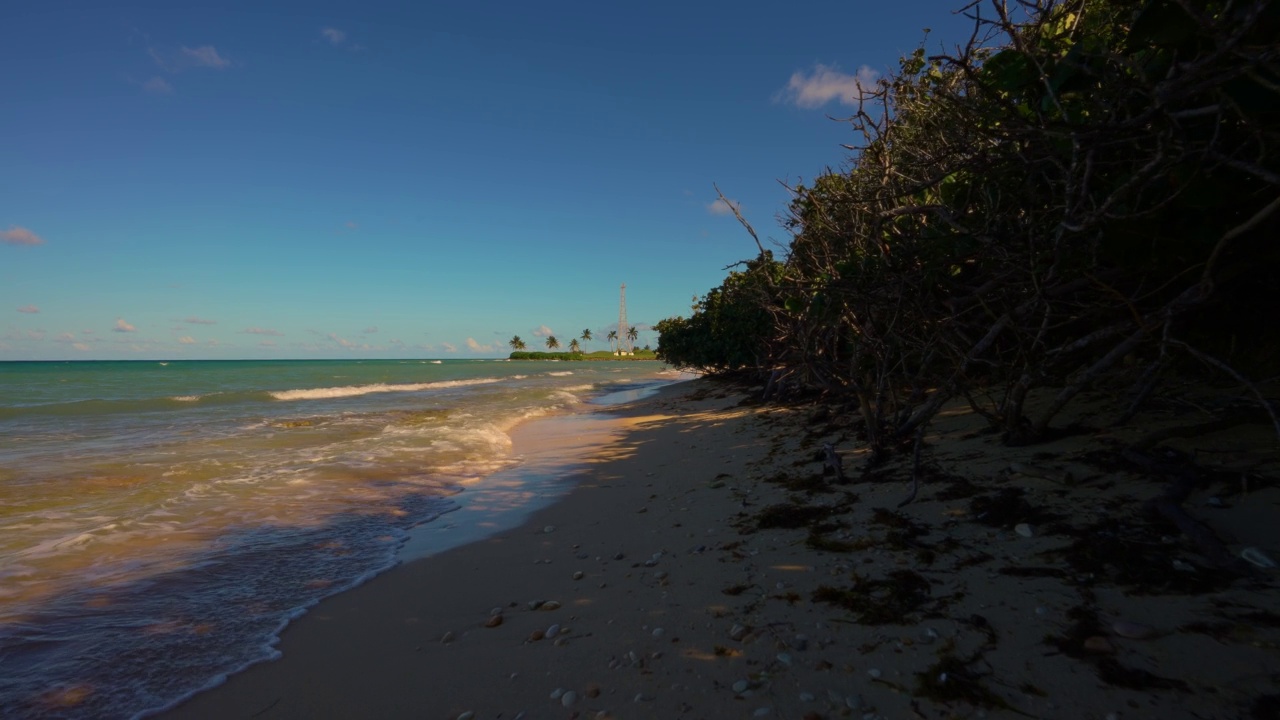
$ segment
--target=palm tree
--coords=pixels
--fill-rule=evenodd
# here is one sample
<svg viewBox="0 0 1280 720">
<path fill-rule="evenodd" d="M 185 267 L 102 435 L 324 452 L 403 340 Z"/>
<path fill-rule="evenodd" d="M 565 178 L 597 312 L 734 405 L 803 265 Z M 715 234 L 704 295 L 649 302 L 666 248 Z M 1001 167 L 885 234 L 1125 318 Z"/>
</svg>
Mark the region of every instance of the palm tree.
<svg viewBox="0 0 1280 720">
<path fill-rule="evenodd" d="M 632 325 L 627 332 L 627 337 L 629 341 L 629 351 L 634 353 L 634 344 L 638 337 L 638 331 L 636 327 Z"/>
<path fill-rule="evenodd" d="M 513 351 L 521 351 L 526 349 L 526 344 L 517 334 L 507 343 L 512 347 Z"/>
<path fill-rule="evenodd" d="M 545 343 L 547 348 L 551 350 L 559 349 L 560 345 L 556 337 L 553 335 L 548 337 Z"/>
<path fill-rule="evenodd" d="M 581 338 L 584 342 L 588 342 L 592 340 L 593 336 L 592 332 L 589 328 L 583 330 Z"/>
<path fill-rule="evenodd" d="M 610 343 L 611 351 L 617 352 L 614 348 L 614 343 L 618 338 L 618 334 L 616 330 L 610 330 L 607 335 L 607 339 Z"/>
<path fill-rule="evenodd" d="M 579 353 L 581 349 L 577 337 L 571 340 L 569 347 L 569 351 L 572 353 Z"/>
</svg>

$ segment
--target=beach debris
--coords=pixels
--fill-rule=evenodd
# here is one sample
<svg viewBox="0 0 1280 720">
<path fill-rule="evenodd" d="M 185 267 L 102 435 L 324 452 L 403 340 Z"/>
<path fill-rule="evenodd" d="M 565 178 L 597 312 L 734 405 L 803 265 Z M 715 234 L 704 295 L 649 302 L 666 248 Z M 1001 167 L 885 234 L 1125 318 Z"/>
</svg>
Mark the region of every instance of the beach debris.
<svg viewBox="0 0 1280 720">
<path fill-rule="evenodd" d="M 929 627 L 921 632 L 918 637 L 918 641 L 922 644 L 931 644 L 939 638 L 939 633 L 933 628 Z"/>
<path fill-rule="evenodd" d="M 621 552 L 617 552 L 613 557 L 614 560 L 619 561 L 624 559 L 625 558 L 625 554 Z"/>
<path fill-rule="evenodd" d="M 761 707 L 756 709 L 753 713 L 753 717 L 764 717 L 769 715 L 773 712 L 771 707 Z"/>
<path fill-rule="evenodd" d="M 1112 624 L 1112 630 L 1117 636 L 1133 639 L 1148 639 L 1157 635 L 1156 629 L 1151 626 L 1140 623 L 1127 621 L 1117 621 Z"/>
<path fill-rule="evenodd" d="M 555 638 L 559 633 L 560 635 L 561 627 L 559 624 L 553 624 L 547 628 L 544 635 L 547 638 Z"/>
<path fill-rule="evenodd" d="M 660 638 L 664 633 L 664 628 L 658 627 L 653 629 L 652 633 L 651 633 L 654 638 Z"/>
<path fill-rule="evenodd" d="M 455 634 L 451 631 L 447 631 L 441 636 L 440 641 L 443 644 L 447 644 L 453 642 L 455 639 Z"/>
<path fill-rule="evenodd" d="M 557 528 L 553 525 L 548 525 L 544 527 L 542 532 L 545 534 L 553 533 Z"/>
<path fill-rule="evenodd" d="M 872 679 L 880 679 L 882 676 L 882 671 L 877 668 L 872 668 L 867 671 L 867 675 Z"/>
<path fill-rule="evenodd" d="M 553 611 L 558 609 L 561 607 L 561 603 L 554 600 L 550 600 L 540 604 L 536 609 L 540 611 Z"/>
<path fill-rule="evenodd" d="M 1027 538 L 1033 537 L 1035 534 L 1035 530 L 1030 524 L 1024 523 L 1019 523 L 1014 528 L 1016 533 L 1021 536 Z"/>
<path fill-rule="evenodd" d="M 504 612 L 502 607 L 495 607 L 490 610 L 489 614 L 491 617 L 500 615 Z"/>
<path fill-rule="evenodd" d="M 528 642 L 537 642 L 545 637 L 545 631 L 538 629 L 533 630 L 528 638 Z"/>
<path fill-rule="evenodd" d="M 829 472 L 834 475 L 836 484 L 846 484 L 847 480 L 843 469 L 842 458 L 836 451 L 834 445 L 830 443 L 823 444 L 823 471 L 824 475 Z"/>
<path fill-rule="evenodd" d="M 1247 547 L 1241 553 L 1241 557 L 1246 561 L 1257 567 L 1265 569 L 1273 569 L 1277 567 L 1277 562 L 1257 547 Z"/>
<path fill-rule="evenodd" d="M 535 600 L 527 602 L 527 606 L 529 610 L 537 610 L 547 601 L 543 600 Z"/>
<path fill-rule="evenodd" d="M 457 716 L 456 720 L 472 720 L 475 716 L 475 712 L 469 710 L 461 713 Z"/>
<path fill-rule="evenodd" d="M 741 641 L 751 633 L 752 629 L 750 626 L 735 624 L 731 628 L 729 634 L 730 638 L 736 641 Z"/>
<path fill-rule="evenodd" d="M 503 616 L 499 614 L 490 617 L 485 623 L 485 627 L 490 628 L 495 628 L 503 624 Z"/>
<path fill-rule="evenodd" d="M 642 692 L 636 694 L 633 699 L 633 703 L 649 702 L 654 700 L 656 696 L 646 693 Z"/>
<path fill-rule="evenodd" d="M 583 571 L 577 571 L 573 573 L 572 578 L 574 580 L 581 580 L 585 576 Z"/>
<path fill-rule="evenodd" d="M 578 700 L 578 694 L 574 691 L 571 690 L 564 693 L 560 698 L 561 704 L 564 708 L 570 708 L 576 704 Z"/>
<path fill-rule="evenodd" d="M 780 653 L 776 655 L 776 659 L 784 665 L 789 666 L 791 665 L 793 661 L 791 655 L 787 653 Z"/>
<path fill-rule="evenodd" d="M 565 690 L 562 688 L 555 688 L 550 694 L 550 699 L 555 700 L 559 699 L 565 694 Z"/>
<path fill-rule="evenodd" d="M 741 694 L 750 688 L 750 683 L 746 680 L 738 680 L 732 684 L 732 689 L 735 694 Z"/>
<path fill-rule="evenodd" d="M 865 703 L 862 697 L 856 693 L 843 698 L 845 706 L 851 710 L 856 711 L 863 709 L 865 707 Z"/>
</svg>

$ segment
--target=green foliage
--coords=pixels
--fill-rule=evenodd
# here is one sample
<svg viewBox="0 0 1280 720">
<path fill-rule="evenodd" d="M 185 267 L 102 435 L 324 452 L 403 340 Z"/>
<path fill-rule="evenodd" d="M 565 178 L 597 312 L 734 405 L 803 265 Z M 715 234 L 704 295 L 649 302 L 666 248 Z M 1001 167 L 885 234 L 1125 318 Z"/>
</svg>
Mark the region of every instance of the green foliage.
<svg viewBox="0 0 1280 720">
<path fill-rule="evenodd" d="M 659 355 L 672 364 L 715 372 L 747 369 L 779 373 L 785 381 L 853 397 L 862 413 L 873 449 L 886 448 L 932 416 L 945 400 L 959 393 L 977 394 L 976 406 L 1015 443 L 1046 437 L 1050 421 L 1083 389 L 1105 382 L 1132 383 L 1149 369 L 1152 377 L 1189 343 L 1237 354 L 1236 334 L 1266 339 L 1274 350 L 1280 339 L 1256 307 L 1279 287 L 1280 246 L 1272 241 L 1280 229 L 1280 63 L 1273 49 L 1280 34 L 1280 4 L 1261 0 L 1034 0 L 1019 5 L 1022 19 L 1002 15 L 979 21 L 974 42 L 950 56 L 929 56 L 921 48 L 902 60 L 899 74 L 883 79 L 850 121 L 861 140 L 848 167 L 797 186 L 785 226 L 793 235 L 785 262 L 764 253 L 697 302 L 692 315 L 659 322 Z M 1030 417 L 1025 400 L 1036 387 L 1055 387 L 1055 401 Z"/>
<path fill-rule="evenodd" d="M 747 263 L 744 271 L 731 272 L 722 285 L 709 291 L 695 306 L 692 316 L 687 319 L 680 317 L 666 319 L 654 325 L 660 336 L 656 352 L 659 358 L 675 366 L 706 371 L 727 371 L 759 366 L 764 362 L 772 332 L 773 320 L 768 308 L 774 284 L 783 265 L 767 255 Z"/>
<path fill-rule="evenodd" d="M 515 360 L 548 360 L 567 361 L 580 360 L 584 358 L 581 353 L 554 352 L 527 351 L 523 352 L 517 351 L 510 354 L 508 359 Z"/>
</svg>

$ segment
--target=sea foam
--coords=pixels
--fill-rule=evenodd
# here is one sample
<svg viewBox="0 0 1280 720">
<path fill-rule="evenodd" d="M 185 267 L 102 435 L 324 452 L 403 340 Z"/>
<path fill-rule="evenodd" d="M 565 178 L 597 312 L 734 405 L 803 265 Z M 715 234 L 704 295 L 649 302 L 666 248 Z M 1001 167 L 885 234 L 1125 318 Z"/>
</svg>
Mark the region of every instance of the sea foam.
<svg viewBox="0 0 1280 720">
<path fill-rule="evenodd" d="M 390 384 L 383 383 L 355 386 L 344 386 L 276 391 L 272 391 L 268 393 L 273 399 L 286 401 L 351 397 L 375 393 L 404 392 L 411 392 L 488 384 L 500 382 L 501 378 L 477 378 L 468 380 L 460 380 L 425 383 Z"/>
</svg>

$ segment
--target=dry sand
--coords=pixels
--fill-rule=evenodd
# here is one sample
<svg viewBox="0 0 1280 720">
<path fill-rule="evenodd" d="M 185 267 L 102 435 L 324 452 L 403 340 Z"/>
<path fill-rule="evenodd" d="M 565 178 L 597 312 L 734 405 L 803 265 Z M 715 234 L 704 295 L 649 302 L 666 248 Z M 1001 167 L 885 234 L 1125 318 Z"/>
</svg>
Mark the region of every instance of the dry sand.
<svg viewBox="0 0 1280 720">
<path fill-rule="evenodd" d="M 966 408 L 947 410 L 925 437 L 923 485 L 913 503 L 897 508 L 910 489 L 910 453 L 862 477 L 853 427 L 820 408 L 759 406 L 720 385 L 701 380 L 677 385 L 616 411 L 607 426 L 592 425 L 592 460 L 572 476 L 573 490 L 518 525 L 481 540 L 465 532 L 495 520 L 481 508 L 446 520 L 472 543 L 407 563 L 354 590 L 325 601 L 284 632 L 281 660 L 255 666 L 165 715 L 172 718 L 560 718 L 1223 718 L 1280 718 L 1280 598 L 1274 569 L 1238 579 L 1214 571 L 1176 530 L 1143 514 L 1142 501 L 1162 493 L 1163 484 L 1117 465 L 1114 449 L 1153 429 L 1185 421 L 1185 408 L 1149 414 L 1140 427 L 1092 431 L 1031 448 L 1004 448 Z M 1275 444 L 1263 425 L 1169 441 L 1224 469 L 1221 481 L 1193 495 L 1186 507 L 1214 527 L 1234 554 L 1253 546 L 1276 558 L 1280 545 L 1280 495 Z M 544 461 L 575 442 L 587 427 L 536 422 L 519 431 L 516 450 L 535 448 Z M 835 442 L 853 481 L 833 485 L 817 455 L 823 443 Z M 490 493 L 487 503 L 522 499 L 516 494 Z M 1102 398 L 1086 411 L 1108 410 Z"/>
</svg>

